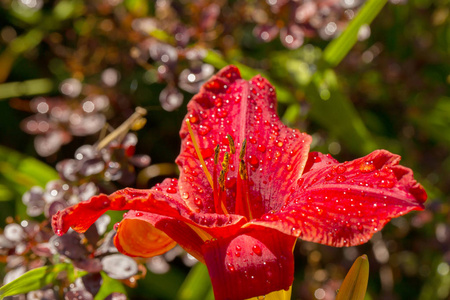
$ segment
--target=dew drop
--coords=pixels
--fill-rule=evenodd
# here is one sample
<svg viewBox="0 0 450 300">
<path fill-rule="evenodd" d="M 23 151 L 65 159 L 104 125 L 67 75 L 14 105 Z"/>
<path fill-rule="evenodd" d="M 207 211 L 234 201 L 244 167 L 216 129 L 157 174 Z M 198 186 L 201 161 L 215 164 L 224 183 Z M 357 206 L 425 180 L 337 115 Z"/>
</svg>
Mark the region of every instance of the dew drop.
<svg viewBox="0 0 450 300">
<path fill-rule="evenodd" d="M 235 270 L 234 266 L 232 264 L 228 263 L 227 262 L 227 267 L 230 272 L 234 272 Z"/>
<path fill-rule="evenodd" d="M 215 152 L 214 149 L 210 148 L 204 148 L 200 150 L 201 154 L 204 160 L 205 159 L 206 159 L 214 155 Z"/>
<path fill-rule="evenodd" d="M 215 106 L 217 107 L 221 107 L 223 103 L 223 101 L 221 97 L 217 97 L 214 101 Z"/>
<path fill-rule="evenodd" d="M 339 165 L 338 167 L 337 165 L 336 171 L 339 175 L 340 174 L 344 173 L 347 169 L 345 166 L 341 165 Z"/>
<path fill-rule="evenodd" d="M 266 151 L 266 147 L 263 145 L 258 145 L 257 149 L 258 151 L 263 153 L 264 152 Z"/>
<path fill-rule="evenodd" d="M 375 166 L 373 162 L 374 161 L 367 161 L 363 163 L 361 163 L 359 168 L 361 172 L 366 173 L 367 173 L 371 172 L 375 170 Z"/>
<path fill-rule="evenodd" d="M 137 212 L 136 215 L 138 217 L 142 216 L 144 214 L 141 212 Z"/>
<path fill-rule="evenodd" d="M 328 181 L 330 180 L 333 179 L 333 175 L 332 175 L 328 173 L 327 175 L 326 173 L 325 180 Z"/>
<path fill-rule="evenodd" d="M 167 193 L 173 194 L 177 193 L 177 189 L 173 187 L 168 187 L 166 190 Z"/>
<path fill-rule="evenodd" d="M 227 178 L 227 180 L 225 182 L 225 187 L 228 189 L 232 188 L 236 183 L 236 178 L 234 177 L 230 177 L 232 178 Z"/>
<path fill-rule="evenodd" d="M 220 109 L 220 107 L 217 111 L 217 116 L 221 118 L 225 118 L 228 114 L 228 112 L 224 109 Z"/>
<path fill-rule="evenodd" d="M 194 204 L 201 208 L 203 207 L 203 204 L 201 199 L 197 197 L 194 199 Z"/>
<path fill-rule="evenodd" d="M 191 124 L 194 124 L 198 123 L 199 119 L 197 115 L 198 114 L 190 114 L 189 116 L 189 120 Z"/>
<path fill-rule="evenodd" d="M 343 175 L 338 175 L 336 178 L 336 182 L 341 183 L 345 181 L 346 179 L 347 178 Z"/>
<path fill-rule="evenodd" d="M 257 255 L 260 256 L 262 255 L 262 251 L 259 245 L 255 245 L 252 247 L 252 251 Z"/>
<path fill-rule="evenodd" d="M 320 157 L 319 156 L 315 156 L 314 158 L 314 162 L 317 163 L 321 162 L 322 161 Z"/>
<path fill-rule="evenodd" d="M 186 200 L 187 199 L 189 198 L 189 193 L 185 192 L 182 193 L 182 198 Z"/>
<path fill-rule="evenodd" d="M 254 156 L 250 156 L 249 158 L 249 162 L 253 167 L 257 167 L 259 163 L 259 162 L 258 158 Z"/>
<path fill-rule="evenodd" d="M 200 125 L 198 130 L 199 134 L 203 136 L 209 133 L 210 129 L 211 130 L 209 126 L 205 125 Z"/>
<path fill-rule="evenodd" d="M 384 179 L 379 182 L 378 187 L 392 188 L 395 184 L 394 181 L 393 181 L 389 179 Z"/>
<path fill-rule="evenodd" d="M 299 236 L 301 232 L 302 231 L 298 228 L 294 227 L 291 228 L 291 233 L 296 236 Z"/>
</svg>

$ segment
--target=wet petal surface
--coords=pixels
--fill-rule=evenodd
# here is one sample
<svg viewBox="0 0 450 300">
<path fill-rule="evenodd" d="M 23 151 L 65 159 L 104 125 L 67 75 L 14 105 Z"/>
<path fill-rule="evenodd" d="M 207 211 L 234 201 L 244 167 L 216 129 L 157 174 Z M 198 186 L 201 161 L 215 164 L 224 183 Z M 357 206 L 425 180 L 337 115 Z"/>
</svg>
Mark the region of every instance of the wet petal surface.
<svg viewBox="0 0 450 300">
<path fill-rule="evenodd" d="M 414 180 L 410 169 L 398 165 L 400 157 L 382 149 L 373 152 L 365 157 L 349 162 L 339 163 L 329 156 L 318 153 L 311 153 L 310 158 L 306 167 L 306 172 L 298 182 L 298 188 L 283 209 L 276 213 L 264 215 L 260 220 L 252 223 L 276 228 L 285 233 L 300 237 L 301 239 L 338 247 L 358 245 L 368 241 L 373 234 L 381 229 L 391 219 L 405 214 L 411 210 L 423 210 L 423 203 L 426 199 L 426 194 L 422 187 Z"/>
</svg>

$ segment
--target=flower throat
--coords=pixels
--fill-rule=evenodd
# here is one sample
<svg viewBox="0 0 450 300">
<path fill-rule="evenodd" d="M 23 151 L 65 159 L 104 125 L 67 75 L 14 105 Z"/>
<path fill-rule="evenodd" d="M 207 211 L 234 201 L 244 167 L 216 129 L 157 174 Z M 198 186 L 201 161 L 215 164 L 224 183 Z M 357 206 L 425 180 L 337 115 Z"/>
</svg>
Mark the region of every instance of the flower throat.
<svg viewBox="0 0 450 300">
<path fill-rule="evenodd" d="M 214 204 L 216 213 L 228 215 L 230 214 L 226 207 L 226 187 L 225 182 L 226 176 L 229 170 L 229 166 L 230 156 L 235 154 L 236 152 L 234 141 L 229 133 L 227 136 L 229 142 L 230 152 L 225 152 L 220 171 L 218 175 L 217 166 L 219 162 L 219 145 L 216 146 L 214 152 L 214 159 L 213 176 L 208 170 L 193 132 L 189 119 L 187 119 L 186 122 L 187 126 L 193 145 L 201 164 L 202 169 L 213 191 Z M 245 162 L 246 145 L 247 143 L 245 138 L 244 140 L 239 155 L 239 176 L 237 176 L 236 185 L 236 189 L 235 214 L 244 216 L 249 220 L 254 219 L 254 214 L 251 209 L 249 193 L 248 177 L 247 168 Z"/>
</svg>

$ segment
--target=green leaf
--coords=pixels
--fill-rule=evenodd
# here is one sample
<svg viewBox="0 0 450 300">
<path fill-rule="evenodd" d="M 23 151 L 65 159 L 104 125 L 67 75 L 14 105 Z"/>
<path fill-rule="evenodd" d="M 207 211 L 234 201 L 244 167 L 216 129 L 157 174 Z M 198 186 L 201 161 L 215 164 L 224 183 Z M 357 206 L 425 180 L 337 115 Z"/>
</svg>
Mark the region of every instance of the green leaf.
<svg viewBox="0 0 450 300">
<path fill-rule="evenodd" d="M 342 92 L 338 84 L 336 76 L 332 69 L 329 69 L 321 74 L 317 72 L 313 77 L 312 81 L 305 91 L 308 99 L 311 104 L 310 116 L 343 142 L 352 152 L 360 154 L 366 154 L 378 148 L 371 135 L 350 99 Z"/>
<path fill-rule="evenodd" d="M 178 300 L 201 299 L 205 299 L 212 288 L 207 267 L 201 263 L 197 263 L 191 270 L 180 288 L 178 292 L 177 298 Z"/>
<path fill-rule="evenodd" d="M 334 67 L 340 63 L 357 41 L 358 33 L 362 25 L 369 25 L 378 14 L 386 3 L 388 0 L 368 0 L 355 17 L 348 25 L 348 26 L 340 36 L 329 44 L 324 51 L 323 56 L 323 61 L 330 67 Z"/>
<path fill-rule="evenodd" d="M 118 280 L 114 279 L 110 277 L 105 273 L 101 272 L 102 279 L 103 279 L 101 287 L 99 291 L 95 296 L 94 300 L 102 300 L 112 293 L 115 292 L 126 294 L 126 292 L 125 288 L 122 283 Z"/>
<path fill-rule="evenodd" d="M 369 275 L 369 263 L 366 255 L 361 255 L 363 256 L 358 257 L 347 274 L 337 294 L 336 300 L 363 300 L 366 293 Z"/>
<path fill-rule="evenodd" d="M 54 283 L 57 277 L 60 272 L 67 272 L 67 277 L 69 282 L 73 282 L 77 278 L 86 274 L 86 272 L 82 271 L 75 271 L 72 264 L 65 263 L 61 263 L 56 265 L 50 266 L 46 266 L 34 269 L 27 272 L 15 280 L 7 284 L 0 288 L 0 299 L 9 296 L 25 293 L 43 288 L 44 287 L 49 284 Z"/>
<path fill-rule="evenodd" d="M 45 186 L 48 181 L 58 178 L 58 173 L 52 168 L 39 160 L 26 156 L 8 148 L 0 146 L 0 174 L 10 183 L 26 190 L 36 185 Z"/>
<path fill-rule="evenodd" d="M 14 196 L 11 190 L 5 185 L 0 183 L 0 202 L 4 201 L 8 201 L 13 199 Z"/>
</svg>

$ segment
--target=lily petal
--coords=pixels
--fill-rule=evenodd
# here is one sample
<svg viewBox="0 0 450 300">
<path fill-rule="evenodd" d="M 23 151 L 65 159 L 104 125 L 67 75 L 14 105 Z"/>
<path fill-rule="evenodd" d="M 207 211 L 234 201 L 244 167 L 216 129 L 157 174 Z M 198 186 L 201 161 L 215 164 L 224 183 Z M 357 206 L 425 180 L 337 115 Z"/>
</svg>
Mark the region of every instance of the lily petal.
<svg viewBox="0 0 450 300">
<path fill-rule="evenodd" d="M 118 225 L 118 232 L 115 237 L 115 246 L 126 255 L 148 257 L 158 255 L 169 250 L 177 243 L 200 261 L 204 261 L 201 245 L 207 240 L 222 237 L 227 237 L 235 235 L 246 221 L 244 217 L 235 215 L 201 214 L 192 212 L 187 208 L 176 189 L 178 183 L 176 179 L 167 179 L 162 183 L 149 190 L 126 189 L 120 190 L 108 196 L 103 194 L 95 196 L 88 200 L 60 211 L 52 217 L 52 223 L 55 233 L 62 235 L 71 227 L 78 232 L 84 232 L 104 213 L 108 210 L 130 210 L 125 216 L 123 221 Z M 145 229 L 152 231 L 146 234 L 146 239 L 152 240 L 158 244 L 146 242 L 140 235 L 145 233 Z M 157 245 L 163 248 L 158 249 Z"/>
<path fill-rule="evenodd" d="M 129 256 L 146 257 L 150 257 L 162 254 L 175 247 L 177 243 L 165 233 L 154 226 L 152 224 L 157 217 L 162 218 L 158 215 L 142 212 L 130 211 L 119 225 L 114 239 L 114 243 L 116 247 L 120 252 Z M 145 218 L 152 221 L 144 221 L 140 218 Z"/>
<path fill-rule="evenodd" d="M 240 213 L 236 207 L 242 197 L 239 188 L 239 153 L 245 139 L 247 143 L 244 160 L 248 174 L 248 194 L 255 218 L 268 211 L 281 208 L 291 189 L 300 177 L 307 160 L 311 136 L 289 128 L 281 123 L 276 111 L 276 97 L 274 87 L 264 78 L 257 76 L 250 81 L 242 80 L 238 69 L 232 65 L 222 70 L 202 87 L 201 91 L 188 103 L 188 112 L 185 119 L 190 121 L 208 170 L 213 177 L 217 177 L 226 152 L 230 153 L 229 168 L 225 180 L 226 206 L 229 213 Z M 176 160 L 181 170 L 179 187 L 181 195 L 185 197 L 187 205 L 193 210 L 199 210 L 203 212 L 216 212 L 212 189 L 202 170 L 184 121 L 180 133 L 182 140 L 181 153 Z M 218 165 L 214 165 L 214 148 L 219 145 Z M 227 135 L 231 135 L 235 145 L 235 154 L 233 150 Z"/>
<path fill-rule="evenodd" d="M 279 212 L 265 215 L 260 219 L 250 223 L 276 228 L 282 232 L 300 237 L 301 239 L 337 247 L 359 245 L 369 240 L 374 233 L 380 230 L 390 219 L 403 215 L 412 210 L 422 210 L 427 196 L 422 186 L 415 181 L 411 170 L 399 165 L 400 157 L 384 150 L 377 150 L 366 156 L 349 162 L 339 163 L 331 157 L 318 153 L 311 153 L 305 172 L 299 182 L 298 190 L 292 194 L 291 199 Z"/>
<path fill-rule="evenodd" d="M 58 212 L 52 218 L 52 225 L 54 230 L 57 235 L 62 235 L 71 227 L 78 232 L 84 232 L 103 214 L 109 210 L 136 210 L 148 212 L 157 212 L 167 217 L 178 217 L 181 215 L 190 215 L 190 211 L 186 206 L 177 193 L 172 193 L 170 190 L 177 181 L 176 179 L 166 179 L 162 184 L 148 190 L 140 190 L 128 188 L 118 191 L 108 196 L 104 194 L 99 195 Z"/>
<path fill-rule="evenodd" d="M 292 248 L 295 242 L 296 238 L 288 235 L 282 234 L 274 230 L 265 228 L 261 228 L 247 233 L 243 233 L 232 238 L 215 240 L 205 244 L 203 248 L 205 255 L 205 259 L 214 289 L 215 300 L 236 299 L 243 299 L 253 297 L 258 295 L 262 296 L 274 291 L 283 290 L 288 290 L 293 280 L 293 275 L 294 269 Z"/>
</svg>

